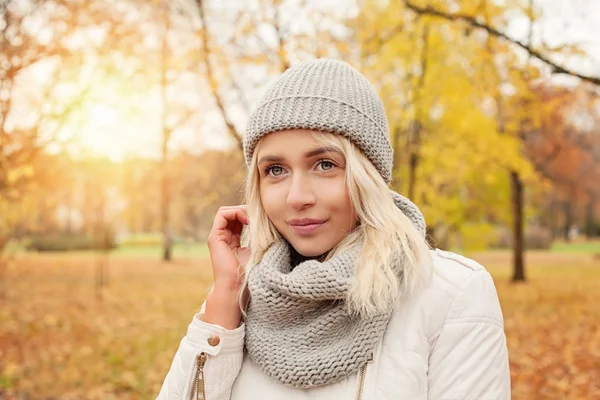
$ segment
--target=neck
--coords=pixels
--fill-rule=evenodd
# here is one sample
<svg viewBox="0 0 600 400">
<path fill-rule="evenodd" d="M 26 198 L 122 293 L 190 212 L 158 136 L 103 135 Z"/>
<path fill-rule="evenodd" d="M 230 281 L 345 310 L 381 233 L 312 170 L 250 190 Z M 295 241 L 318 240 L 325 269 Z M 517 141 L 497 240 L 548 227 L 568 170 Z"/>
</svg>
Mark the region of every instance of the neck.
<svg viewBox="0 0 600 400">
<path fill-rule="evenodd" d="M 292 267 L 296 267 L 299 264 L 305 261 L 310 260 L 317 260 L 321 262 L 324 260 L 327 255 L 327 252 L 323 254 L 316 256 L 309 257 L 305 256 L 304 256 L 296 251 L 292 245 L 288 243 L 290 242 L 287 243 L 290 249 Z"/>
</svg>

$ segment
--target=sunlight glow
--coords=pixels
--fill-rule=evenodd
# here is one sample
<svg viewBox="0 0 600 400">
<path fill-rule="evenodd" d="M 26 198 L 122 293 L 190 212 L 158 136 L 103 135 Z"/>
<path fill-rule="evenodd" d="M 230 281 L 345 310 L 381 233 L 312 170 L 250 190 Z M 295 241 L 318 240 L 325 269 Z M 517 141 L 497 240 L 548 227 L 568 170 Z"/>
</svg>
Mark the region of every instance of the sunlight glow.
<svg viewBox="0 0 600 400">
<path fill-rule="evenodd" d="M 130 121 L 126 121 L 119 111 L 109 105 L 101 103 L 91 104 L 85 111 L 84 121 L 76 136 L 78 144 L 84 149 L 96 155 L 106 156 L 114 160 L 120 159 L 128 153 L 126 137 L 125 127 Z"/>
</svg>

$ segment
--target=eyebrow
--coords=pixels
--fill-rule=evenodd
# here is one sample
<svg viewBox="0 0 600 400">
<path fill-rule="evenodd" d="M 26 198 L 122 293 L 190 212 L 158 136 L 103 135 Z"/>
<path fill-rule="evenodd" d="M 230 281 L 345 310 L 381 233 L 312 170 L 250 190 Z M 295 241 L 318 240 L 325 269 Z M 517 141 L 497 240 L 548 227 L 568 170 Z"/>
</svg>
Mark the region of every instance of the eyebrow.
<svg viewBox="0 0 600 400">
<path fill-rule="evenodd" d="M 335 147 L 329 146 L 323 146 L 325 147 L 320 147 L 309 151 L 304 154 L 304 158 L 309 158 L 326 153 L 335 153 L 342 154 L 340 150 Z M 284 161 L 284 158 L 280 156 L 269 155 L 261 157 L 257 164 L 265 162 L 280 162 Z"/>
</svg>

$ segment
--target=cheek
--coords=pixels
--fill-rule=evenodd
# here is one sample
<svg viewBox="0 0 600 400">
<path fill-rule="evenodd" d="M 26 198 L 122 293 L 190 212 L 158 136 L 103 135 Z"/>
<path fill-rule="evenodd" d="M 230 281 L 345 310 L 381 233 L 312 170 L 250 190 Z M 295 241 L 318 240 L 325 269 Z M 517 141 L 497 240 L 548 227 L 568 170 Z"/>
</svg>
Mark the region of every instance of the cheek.
<svg viewBox="0 0 600 400">
<path fill-rule="evenodd" d="M 347 221 L 349 226 L 353 226 L 355 224 L 356 216 L 352 205 L 348 195 L 346 192 L 341 199 L 340 197 L 340 203 L 341 213 L 344 215 L 344 219 Z"/>
<path fill-rule="evenodd" d="M 260 191 L 261 201 L 263 207 L 268 217 L 272 220 L 276 220 L 278 215 L 280 215 L 282 206 L 285 204 L 285 198 L 282 199 L 281 191 L 277 187 L 264 185 L 260 187 Z"/>
<path fill-rule="evenodd" d="M 354 212 L 350 200 L 348 191 L 344 179 L 340 179 L 333 182 L 327 182 L 321 193 L 325 195 L 321 198 L 328 203 L 332 210 L 339 214 L 339 216 L 345 219 L 353 220 Z"/>
</svg>

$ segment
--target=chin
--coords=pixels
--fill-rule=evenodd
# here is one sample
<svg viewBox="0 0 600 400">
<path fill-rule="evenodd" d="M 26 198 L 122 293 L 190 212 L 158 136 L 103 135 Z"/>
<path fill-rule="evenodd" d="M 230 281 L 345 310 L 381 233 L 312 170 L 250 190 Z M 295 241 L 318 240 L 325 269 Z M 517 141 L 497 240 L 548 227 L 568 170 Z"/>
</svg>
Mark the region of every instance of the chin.
<svg viewBox="0 0 600 400">
<path fill-rule="evenodd" d="M 327 249 L 323 249 L 323 250 L 311 248 L 312 249 L 304 249 L 294 246 L 294 247 L 298 253 L 304 257 L 311 258 L 320 256 L 328 252 L 331 248 Z"/>
<path fill-rule="evenodd" d="M 293 238 L 287 240 L 295 250 L 301 255 L 305 257 L 315 257 L 320 256 L 328 252 L 333 248 L 335 244 L 328 245 L 323 243 L 323 240 L 319 240 L 319 237 L 315 237 L 310 239 L 300 238 Z"/>
</svg>

